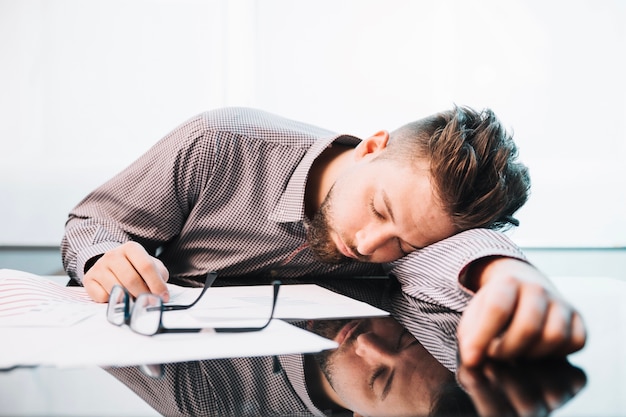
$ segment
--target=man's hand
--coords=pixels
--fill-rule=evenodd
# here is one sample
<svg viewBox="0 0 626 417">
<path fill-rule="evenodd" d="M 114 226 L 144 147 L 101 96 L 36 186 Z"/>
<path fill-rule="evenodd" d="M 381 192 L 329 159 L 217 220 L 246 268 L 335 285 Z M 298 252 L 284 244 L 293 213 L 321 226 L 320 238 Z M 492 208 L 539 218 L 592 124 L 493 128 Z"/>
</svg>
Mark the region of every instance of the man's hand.
<svg viewBox="0 0 626 417">
<path fill-rule="evenodd" d="M 137 242 L 127 242 L 117 248 L 107 252 L 99 258 L 85 274 L 83 280 L 83 285 L 92 299 L 98 302 L 107 302 L 112 287 L 117 284 L 123 286 L 135 297 L 142 293 L 149 292 L 160 295 L 166 303 L 169 299 L 169 295 L 166 283 L 169 278 L 169 272 L 160 260 L 149 255 L 145 249 Z"/>
<path fill-rule="evenodd" d="M 585 326 L 579 313 L 560 296 L 547 278 L 532 266 L 522 261 L 511 258 L 493 258 L 483 262 L 473 269 L 468 281 L 476 293 L 463 314 L 458 327 L 459 353 L 463 364 L 467 366 L 477 366 L 486 358 L 506 361 L 521 358 L 561 357 L 578 350 L 584 346 L 586 339 Z"/>
<path fill-rule="evenodd" d="M 550 361 L 522 362 L 516 364 L 488 361 L 479 367 L 467 368 L 462 363 L 457 372 L 458 381 L 471 398 L 478 415 L 482 417 L 501 416 L 546 416 L 572 399 L 586 384 L 586 375 L 582 370 L 569 364 L 565 359 Z"/>
</svg>

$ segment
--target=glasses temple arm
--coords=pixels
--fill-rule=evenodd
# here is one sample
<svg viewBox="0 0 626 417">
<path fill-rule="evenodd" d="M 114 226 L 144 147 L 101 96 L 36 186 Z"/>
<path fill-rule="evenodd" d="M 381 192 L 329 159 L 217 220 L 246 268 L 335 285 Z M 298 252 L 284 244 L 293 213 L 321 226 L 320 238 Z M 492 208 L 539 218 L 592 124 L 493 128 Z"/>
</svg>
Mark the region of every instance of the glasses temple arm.
<svg viewBox="0 0 626 417">
<path fill-rule="evenodd" d="M 210 288 L 216 279 L 217 277 L 217 272 L 209 272 L 206 277 L 205 284 L 200 294 L 188 307 L 191 307 L 195 305 L 202 297 L 208 288 Z"/>
<path fill-rule="evenodd" d="M 273 318 L 276 305 L 281 282 L 277 280 L 272 282 L 273 288 L 273 295 L 272 306 L 269 318 L 265 324 L 259 327 L 227 328 L 215 328 L 212 330 L 218 333 L 234 333 L 255 331 L 259 331 L 265 329 L 269 325 Z"/>
<path fill-rule="evenodd" d="M 272 282 L 273 288 L 273 293 L 272 306 L 269 318 L 265 324 L 259 327 L 213 327 L 191 328 L 165 328 L 160 326 L 155 334 L 162 333 L 201 333 L 205 332 L 212 333 L 239 333 L 259 331 L 264 329 L 269 325 L 273 318 L 281 282 L 277 280 Z M 161 305 L 160 308 L 165 306 Z"/>
<path fill-rule="evenodd" d="M 201 292 L 197 298 L 190 304 L 186 305 L 164 305 L 164 311 L 169 311 L 182 310 L 190 308 L 194 306 L 203 296 L 208 288 L 210 288 L 216 279 L 217 277 L 217 272 L 209 272 L 206 277 L 204 286 Z"/>
</svg>

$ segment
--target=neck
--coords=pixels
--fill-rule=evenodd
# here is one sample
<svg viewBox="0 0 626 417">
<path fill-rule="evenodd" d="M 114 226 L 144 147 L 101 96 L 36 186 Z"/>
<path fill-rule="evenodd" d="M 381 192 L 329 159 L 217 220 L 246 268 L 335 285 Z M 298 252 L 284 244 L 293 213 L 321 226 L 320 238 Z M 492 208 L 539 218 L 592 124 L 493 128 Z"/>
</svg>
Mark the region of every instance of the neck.
<svg viewBox="0 0 626 417">
<path fill-rule="evenodd" d="M 308 176 L 305 192 L 305 209 L 307 216 L 311 217 L 317 211 L 335 182 L 347 164 L 350 155 L 354 148 L 349 146 L 333 144 L 322 152 L 314 162 Z"/>
</svg>

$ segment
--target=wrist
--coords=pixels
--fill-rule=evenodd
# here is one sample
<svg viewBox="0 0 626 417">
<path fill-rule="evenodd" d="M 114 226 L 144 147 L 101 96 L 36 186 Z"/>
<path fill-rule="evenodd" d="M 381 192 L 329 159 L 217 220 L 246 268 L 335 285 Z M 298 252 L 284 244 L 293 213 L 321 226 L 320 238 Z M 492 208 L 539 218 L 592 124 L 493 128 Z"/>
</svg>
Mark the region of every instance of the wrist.
<svg viewBox="0 0 626 417">
<path fill-rule="evenodd" d="M 459 280 L 462 285 L 470 291 L 477 292 L 481 287 L 485 285 L 488 280 L 488 277 L 492 275 L 488 273 L 488 269 L 493 266 L 499 260 L 508 258 L 504 256 L 487 256 L 475 260 L 468 265 L 466 267 L 461 273 Z"/>
</svg>

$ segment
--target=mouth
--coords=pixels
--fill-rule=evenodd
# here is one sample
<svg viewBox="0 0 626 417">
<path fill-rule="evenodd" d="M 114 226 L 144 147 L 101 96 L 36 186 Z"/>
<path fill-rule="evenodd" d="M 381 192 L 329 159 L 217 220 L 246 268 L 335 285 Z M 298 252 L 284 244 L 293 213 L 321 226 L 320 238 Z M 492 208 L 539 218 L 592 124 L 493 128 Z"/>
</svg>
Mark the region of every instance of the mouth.
<svg viewBox="0 0 626 417">
<path fill-rule="evenodd" d="M 342 326 L 344 327 L 340 330 L 334 340 L 341 346 L 346 340 L 349 340 L 353 333 L 357 328 L 361 321 L 362 320 L 353 320 Z"/>
<path fill-rule="evenodd" d="M 336 243 L 337 248 L 341 254 L 348 258 L 357 259 L 358 259 L 358 257 L 344 242 L 341 237 L 337 235 L 337 245 Z"/>
</svg>

